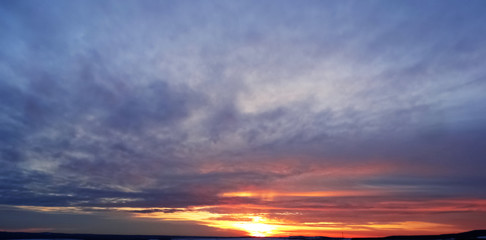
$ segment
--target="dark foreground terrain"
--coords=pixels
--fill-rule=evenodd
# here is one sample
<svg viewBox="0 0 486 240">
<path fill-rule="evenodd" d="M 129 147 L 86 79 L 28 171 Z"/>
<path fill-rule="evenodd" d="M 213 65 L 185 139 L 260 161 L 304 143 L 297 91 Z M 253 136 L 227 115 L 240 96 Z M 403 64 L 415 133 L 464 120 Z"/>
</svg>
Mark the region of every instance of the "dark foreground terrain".
<svg viewBox="0 0 486 240">
<path fill-rule="evenodd" d="M 14 232 L 0 232 L 0 239 L 16 239 L 55 240 L 250 240 L 256 238 L 246 237 L 204 237 L 172 236 L 146 235 L 119 235 L 85 234 L 75 234 L 53 233 L 36 233 Z M 432 235 L 402 236 L 392 236 L 380 238 L 352 238 L 359 240 L 486 240 L 486 230 L 477 230 L 473 231 L 454 234 Z M 299 237 L 277 238 L 268 237 L 270 238 L 258 238 L 256 239 L 286 240 L 327 240 L 340 239 L 342 238 L 315 237 Z"/>
</svg>

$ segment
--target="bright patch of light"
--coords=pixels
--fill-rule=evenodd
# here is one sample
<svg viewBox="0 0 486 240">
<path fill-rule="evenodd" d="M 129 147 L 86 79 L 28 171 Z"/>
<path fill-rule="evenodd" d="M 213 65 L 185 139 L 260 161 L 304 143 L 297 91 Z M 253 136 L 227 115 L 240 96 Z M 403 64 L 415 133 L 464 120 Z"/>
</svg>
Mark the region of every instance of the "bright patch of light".
<svg viewBox="0 0 486 240">
<path fill-rule="evenodd" d="M 256 217 L 252 217 L 252 221 L 250 222 L 239 222 L 234 224 L 235 227 L 243 230 L 247 232 L 250 236 L 257 237 L 265 237 L 273 234 L 273 231 L 276 227 L 265 223 L 266 221 L 267 220 L 261 217 L 257 216 Z"/>
</svg>

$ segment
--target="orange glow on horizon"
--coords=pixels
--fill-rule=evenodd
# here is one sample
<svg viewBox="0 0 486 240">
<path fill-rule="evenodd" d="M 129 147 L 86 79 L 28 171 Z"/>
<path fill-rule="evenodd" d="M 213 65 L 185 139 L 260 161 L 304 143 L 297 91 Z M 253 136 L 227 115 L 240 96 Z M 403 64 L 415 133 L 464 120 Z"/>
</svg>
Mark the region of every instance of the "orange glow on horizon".
<svg viewBox="0 0 486 240">
<path fill-rule="evenodd" d="M 233 224 L 235 227 L 243 230 L 247 232 L 250 236 L 257 237 L 264 237 L 271 236 L 276 227 L 272 225 L 266 224 L 267 220 L 264 218 L 257 216 L 253 217 L 251 222 L 238 222 Z"/>
<path fill-rule="evenodd" d="M 228 192 L 220 194 L 219 196 L 224 197 L 239 197 L 260 198 L 266 200 L 272 200 L 276 197 L 340 197 L 347 196 L 345 197 L 354 196 L 370 196 L 375 195 L 381 193 L 381 192 L 374 190 L 369 190 L 367 191 L 322 191 L 300 192 L 287 192 L 265 191 L 254 191 L 232 192 Z"/>
<path fill-rule="evenodd" d="M 435 233 L 443 233 L 444 229 L 460 232 L 462 230 L 451 225 L 429 222 L 413 221 L 409 221 L 382 223 L 371 222 L 367 224 L 349 224 L 341 222 L 292 222 L 281 219 L 268 219 L 265 215 L 257 214 L 233 213 L 212 213 L 207 210 L 212 207 L 207 206 L 206 209 L 202 208 L 185 211 L 165 213 L 156 212 L 152 213 L 137 213 L 136 216 L 143 218 L 154 218 L 171 221 L 193 221 L 203 225 L 220 229 L 245 231 L 249 236 L 256 237 L 277 237 L 300 236 L 317 236 L 340 237 L 342 232 L 345 232 L 347 237 L 375 237 L 380 236 L 379 232 L 395 232 L 398 230 L 406 232 Z"/>
<path fill-rule="evenodd" d="M 465 231 L 469 230 L 454 224 L 423 220 L 390 220 L 372 221 L 373 216 L 363 221 L 348 222 L 330 216 L 340 216 L 354 211 L 358 215 L 365 216 L 370 211 L 381 214 L 392 213 L 398 209 L 411 213 L 434 214 L 444 212 L 482 212 L 486 211 L 486 200 L 480 199 L 443 199 L 422 202 L 412 201 L 384 201 L 373 203 L 372 209 L 361 206 L 350 208 L 336 207 L 322 208 L 318 206 L 305 205 L 294 207 L 288 207 L 268 202 L 264 204 L 229 204 L 194 206 L 183 208 L 133 208 L 129 207 L 115 208 L 90 208 L 92 212 L 107 211 L 116 211 L 120 213 L 126 213 L 137 218 L 154 219 L 171 222 L 191 222 L 195 224 L 223 230 L 228 230 L 238 236 L 244 232 L 249 236 L 258 237 L 318 236 L 340 237 L 343 231 L 346 237 L 381 237 L 389 235 L 418 234 L 439 234 Z M 19 206 L 20 209 L 42 212 L 76 213 L 86 214 L 90 212 L 86 208 L 72 207 L 53 207 Z M 329 192 L 293 192 L 289 193 L 271 192 L 273 197 L 290 196 L 318 197 L 329 194 Z M 222 196 L 260 197 L 269 192 L 232 192 L 222 194 Z"/>
</svg>

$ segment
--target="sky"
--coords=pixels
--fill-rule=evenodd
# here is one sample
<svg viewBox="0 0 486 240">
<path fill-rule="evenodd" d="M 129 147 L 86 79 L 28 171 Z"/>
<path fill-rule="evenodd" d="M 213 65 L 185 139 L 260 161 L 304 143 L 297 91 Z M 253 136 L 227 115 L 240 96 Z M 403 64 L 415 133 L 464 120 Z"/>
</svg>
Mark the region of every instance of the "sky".
<svg viewBox="0 0 486 240">
<path fill-rule="evenodd" d="M 223 236 L 374 236 L 451 233 L 486 228 L 486 23 L 486 1 L 399 1 L 285 1 L 225 1 L 221 0 L 181 1 L 1 0 L 0 8 L 0 231 Z"/>
</svg>

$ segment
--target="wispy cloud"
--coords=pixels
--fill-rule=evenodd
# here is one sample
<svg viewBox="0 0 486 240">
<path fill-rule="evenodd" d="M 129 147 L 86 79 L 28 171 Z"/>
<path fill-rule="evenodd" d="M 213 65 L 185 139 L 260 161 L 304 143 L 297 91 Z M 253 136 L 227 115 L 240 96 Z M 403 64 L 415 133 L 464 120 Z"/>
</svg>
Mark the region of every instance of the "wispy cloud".
<svg viewBox="0 0 486 240">
<path fill-rule="evenodd" d="M 247 1 L 243 2 L 127 1 L 122 3 L 111 1 L 3 1 L 0 5 L 0 142 L 0 204 L 14 206 L 80 208 L 77 213 L 96 208 L 113 209 L 130 208 L 139 214 L 163 216 L 182 214 L 190 207 L 208 207 L 208 214 L 258 214 L 258 209 L 245 208 L 228 210 L 219 206 L 255 205 L 272 221 L 291 219 L 296 224 L 313 224 L 321 222 L 353 222 L 357 225 L 373 224 L 391 229 L 420 222 L 432 224 L 434 229 L 447 225 L 466 230 L 484 222 L 479 216 L 484 216 L 486 135 L 486 72 L 483 66 L 486 59 L 484 1 L 470 1 L 466 4 L 453 1 L 406 2 L 342 1 L 337 2 Z M 352 220 L 356 212 L 365 214 L 368 221 Z M 450 215 L 465 222 L 437 218 Z M 203 225 L 216 227 L 207 218 Z M 197 233 L 215 231 L 202 228 Z"/>
</svg>

